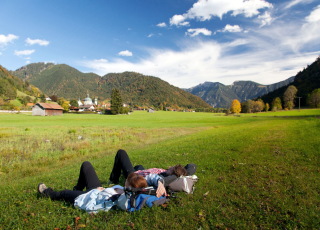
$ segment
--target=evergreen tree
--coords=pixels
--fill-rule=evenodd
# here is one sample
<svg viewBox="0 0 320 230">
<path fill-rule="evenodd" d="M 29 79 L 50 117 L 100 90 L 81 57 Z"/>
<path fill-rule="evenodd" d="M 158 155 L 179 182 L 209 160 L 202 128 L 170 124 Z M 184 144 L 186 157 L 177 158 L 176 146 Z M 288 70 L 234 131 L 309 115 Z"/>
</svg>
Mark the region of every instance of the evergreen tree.
<svg viewBox="0 0 320 230">
<path fill-rule="evenodd" d="M 117 89 L 112 89 L 111 98 L 111 113 L 115 115 L 116 114 L 120 114 L 122 111 L 123 106 L 122 99 L 120 93 L 121 92 Z"/>
<path fill-rule="evenodd" d="M 45 103 L 46 101 L 46 96 L 43 94 L 41 94 L 40 98 L 40 102 Z"/>
<path fill-rule="evenodd" d="M 73 99 L 74 100 L 70 100 L 70 106 L 77 107 L 79 106 L 78 101 Z"/>
</svg>

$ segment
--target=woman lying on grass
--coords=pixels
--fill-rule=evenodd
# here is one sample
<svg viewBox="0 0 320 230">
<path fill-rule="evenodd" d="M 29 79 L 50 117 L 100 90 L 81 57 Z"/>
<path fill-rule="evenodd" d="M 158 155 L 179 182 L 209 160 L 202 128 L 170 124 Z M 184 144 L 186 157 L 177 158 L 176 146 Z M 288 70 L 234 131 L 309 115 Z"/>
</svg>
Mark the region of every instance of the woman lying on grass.
<svg viewBox="0 0 320 230">
<path fill-rule="evenodd" d="M 155 186 L 154 182 L 158 180 L 161 184 L 161 189 L 164 183 L 165 187 L 166 186 L 176 179 L 181 176 L 193 175 L 196 171 L 196 164 L 187 164 L 184 168 L 180 165 L 176 165 L 166 170 L 157 168 L 145 169 L 142 165 L 138 165 L 133 167 L 129 157 L 125 150 L 119 149 L 115 157 L 114 164 L 111 174 L 110 173 L 109 183 L 118 184 L 121 172 L 126 179 L 131 172 L 141 175 L 146 179 L 149 186 Z"/>
<path fill-rule="evenodd" d="M 192 175 L 195 173 L 196 167 L 194 164 L 189 164 L 184 167 L 177 165 L 166 170 L 155 168 L 145 170 L 141 165 L 133 167 L 125 150 L 119 150 L 116 155 L 114 164 L 109 183 L 118 184 L 122 172 L 126 179 L 124 187 L 118 185 L 107 188 L 103 188 L 93 167 L 90 162 L 86 161 L 81 165 L 80 172 L 77 184 L 72 190 L 55 191 L 42 183 L 38 184 L 38 192 L 44 196 L 49 197 L 53 200 L 64 200 L 74 204 L 75 206 L 90 212 L 95 212 L 98 210 L 108 210 L 115 206 L 117 206 L 123 209 L 133 211 L 141 208 L 143 203 L 150 207 L 154 204 L 164 202 L 167 195 L 165 187 L 177 178 L 181 176 Z M 136 190 L 148 187 L 148 186 L 152 186 L 155 191 L 154 195 L 143 194 L 144 190 Z M 134 195 L 135 203 L 131 198 L 129 203 L 128 201 L 131 195 L 133 190 L 137 193 Z M 151 194 L 151 189 L 147 191 Z M 132 191 L 130 196 L 128 191 Z M 125 191 L 128 193 L 124 194 Z"/>
<path fill-rule="evenodd" d="M 103 188 L 99 179 L 91 163 L 86 160 L 81 166 L 77 185 L 71 190 L 54 191 L 52 188 L 48 188 L 45 184 L 41 183 L 38 186 L 38 192 L 44 196 L 52 199 L 53 200 L 63 200 L 72 203 L 77 207 L 90 212 L 96 212 L 100 210 L 109 211 L 113 206 L 118 206 L 121 208 L 132 211 L 142 208 L 142 204 L 138 204 L 134 207 L 127 202 L 129 196 L 125 196 L 124 191 L 133 188 L 146 188 L 148 185 L 146 179 L 140 175 L 132 173 L 127 177 L 125 184 L 125 188 L 118 185 L 108 188 Z M 157 201 L 161 203 L 166 201 L 165 197 L 166 193 L 164 187 L 162 188 L 158 188 L 156 196 L 152 195 L 148 195 L 148 202 L 144 202 L 150 207 Z M 118 198 L 122 195 L 124 196 L 120 199 Z M 139 199 L 138 195 L 135 199 Z M 121 199 L 121 203 L 117 201 Z"/>
</svg>

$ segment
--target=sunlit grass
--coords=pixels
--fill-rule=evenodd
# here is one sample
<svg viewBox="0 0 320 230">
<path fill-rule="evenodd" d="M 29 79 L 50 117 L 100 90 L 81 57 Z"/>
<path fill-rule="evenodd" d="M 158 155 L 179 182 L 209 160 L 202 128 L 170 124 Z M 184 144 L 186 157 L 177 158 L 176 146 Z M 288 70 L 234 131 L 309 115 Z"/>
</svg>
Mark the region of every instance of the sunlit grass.
<svg viewBox="0 0 320 230">
<path fill-rule="evenodd" d="M 85 226 L 89 229 L 151 229 L 216 229 L 293 229 L 298 228 L 315 229 L 319 226 L 320 200 L 319 139 L 320 121 L 318 117 L 320 110 L 305 110 L 305 116 L 296 117 L 296 111 L 284 112 L 286 116 L 252 117 L 217 116 L 208 113 L 188 113 L 158 112 L 151 114 L 144 112 L 135 112 L 128 116 L 74 115 L 64 115 L 60 117 L 33 117 L 29 115 L 0 115 L 0 157 L 1 161 L 0 184 L 0 210 L 2 214 L 0 218 L 0 229 L 47 229 Z M 200 179 L 193 195 L 179 194 L 179 198 L 171 201 L 166 208 L 157 207 L 134 213 L 115 211 L 91 216 L 62 202 L 54 202 L 36 197 L 36 184 L 43 182 L 57 189 L 72 188 L 76 182 L 82 160 L 91 160 L 102 182 L 107 183 L 115 153 L 119 147 L 127 150 L 134 164 L 141 164 L 147 167 L 166 167 L 179 163 L 184 164 L 192 162 L 198 165 L 197 175 Z M 75 217 L 82 217 L 77 223 L 73 222 Z"/>
</svg>

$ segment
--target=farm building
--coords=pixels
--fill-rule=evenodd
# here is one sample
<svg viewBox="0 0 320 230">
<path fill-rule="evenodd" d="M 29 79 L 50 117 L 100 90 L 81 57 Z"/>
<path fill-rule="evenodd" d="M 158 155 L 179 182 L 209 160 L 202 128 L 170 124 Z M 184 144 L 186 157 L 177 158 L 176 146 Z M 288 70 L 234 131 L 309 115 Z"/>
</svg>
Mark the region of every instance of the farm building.
<svg viewBox="0 0 320 230">
<path fill-rule="evenodd" d="M 63 109 L 60 105 L 56 104 L 42 103 L 37 103 L 32 109 L 32 115 L 35 116 L 47 116 L 62 115 L 63 111 Z"/>
</svg>

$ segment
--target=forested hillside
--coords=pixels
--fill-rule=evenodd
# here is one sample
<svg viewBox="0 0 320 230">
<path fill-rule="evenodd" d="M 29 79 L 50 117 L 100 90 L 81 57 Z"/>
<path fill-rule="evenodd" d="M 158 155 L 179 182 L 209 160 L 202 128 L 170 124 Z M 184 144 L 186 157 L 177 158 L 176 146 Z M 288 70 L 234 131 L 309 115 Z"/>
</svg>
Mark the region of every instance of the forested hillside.
<svg viewBox="0 0 320 230">
<path fill-rule="evenodd" d="M 39 97 L 41 93 L 39 89 L 32 85 L 27 81 L 21 79 L 12 75 L 4 68 L 0 65 L 0 97 L 4 100 L 16 99 L 19 91 L 27 95 L 32 96 Z"/>
<path fill-rule="evenodd" d="M 21 68 L 13 72 L 16 76 L 23 77 L 27 76 L 30 82 L 31 83 L 40 88 L 43 92 L 49 96 L 51 95 L 55 95 L 69 99 L 75 99 L 85 97 L 87 93 L 93 96 L 103 97 L 102 93 L 97 92 L 97 88 L 100 76 L 90 73 L 89 74 L 83 73 L 67 65 L 61 64 L 58 65 L 41 63 L 37 63 L 35 64 L 31 64 Z"/>
<path fill-rule="evenodd" d="M 15 71 L 11 71 L 11 75 L 12 74 L 22 79 L 29 80 L 34 80 L 34 79 L 38 74 L 47 69 L 54 66 L 54 64 L 52 63 L 44 63 L 40 62 L 42 63 L 34 63 L 24 66 L 20 68 Z"/>
<path fill-rule="evenodd" d="M 176 106 L 188 108 L 207 108 L 211 107 L 200 98 L 179 88 L 175 87 L 164 81 L 156 77 L 142 75 L 142 74 L 131 72 L 126 72 L 118 74 L 113 73 L 103 76 L 99 84 L 99 88 L 106 90 L 108 94 L 111 93 L 112 88 L 119 88 L 124 101 L 133 105 L 152 105 L 160 108 L 170 106 Z"/>
<path fill-rule="evenodd" d="M 208 108 L 212 107 L 198 97 L 179 88 L 175 87 L 164 81 L 158 78 L 150 76 L 146 76 L 141 74 L 132 72 L 116 73 L 111 73 L 102 77 L 92 73 L 83 73 L 67 65 L 62 64 L 58 65 L 39 63 L 25 66 L 12 73 L 23 78 L 28 78 L 31 83 L 40 88 L 47 96 L 54 95 L 68 99 L 83 99 L 88 94 L 92 97 L 97 97 L 101 100 L 110 98 L 112 89 L 116 88 L 120 90 L 124 103 L 137 106 L 148 106 L 160 108 L 171 107 L 196 108 Z"/>
<path fill-rule="evenodd" d="M 294 81 L 289 85 L 292 85 L 296 87 L 298 91 L 297 92 L 297 97 L 301 97 L 301 106 L 305 106 L 307 103 L 308 95 L 314 90 L 320 88 L 320 57 L 318 57 L 317 60 L 310 65 L 302 71 L 301 71 L 295 76 Z M 271 104 L 272 100 L 277 97 L 283 98 L 282 97 L 287 87 L 285 86 L 274 91 L 262 96 L 261 99 L 265 102 Z"/>
</svg>

